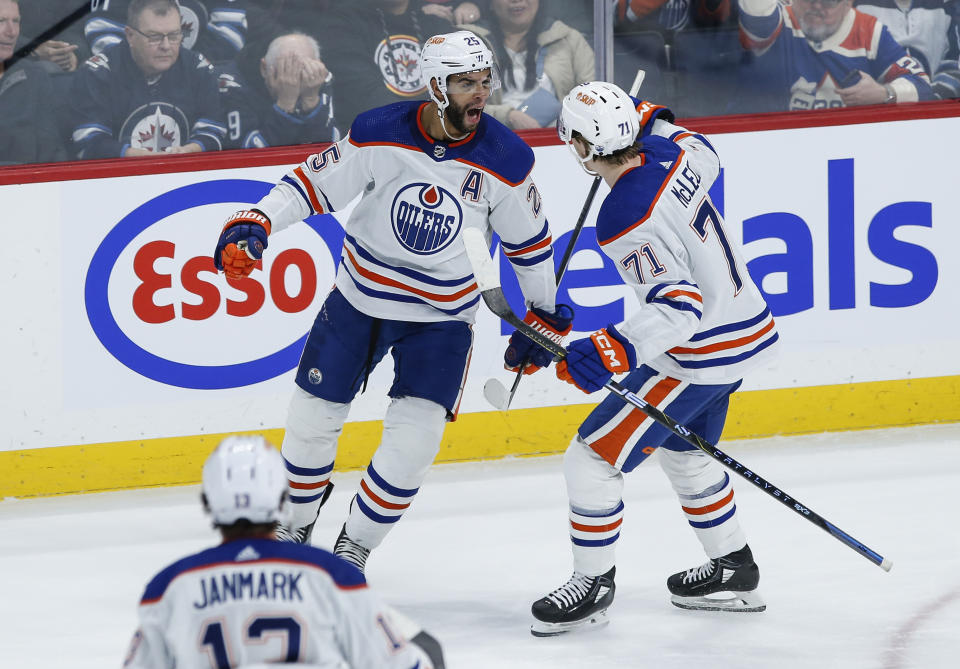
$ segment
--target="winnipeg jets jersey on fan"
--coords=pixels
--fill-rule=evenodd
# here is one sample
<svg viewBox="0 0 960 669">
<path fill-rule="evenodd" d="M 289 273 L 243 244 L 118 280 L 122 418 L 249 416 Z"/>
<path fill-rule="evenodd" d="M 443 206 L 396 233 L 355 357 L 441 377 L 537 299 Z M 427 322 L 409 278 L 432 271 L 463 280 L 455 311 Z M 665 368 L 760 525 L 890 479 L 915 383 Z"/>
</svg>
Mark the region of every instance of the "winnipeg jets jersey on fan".
<svg viewBox="0 0 960 669">
<path fill-rule="evenodd" d="M 642 306 L 617 328 L 635 345 L 638 361 L 676 378 L 700 384 L 731 383 L 762 362 L 769 354 L 778 337 L 772 315 L 762 295 L 750 277 L 736 245 L 727 237 L 722 220 L 707 192 L 721 169 L 717 155 L 707 139 L 660 119 L 652 120 L 658 109 L 641 102 L 645 133 L 653 130 L 643 138 L 642 165 L 621 175 L 599 209 L 596 231 L 600 247 L 613 260 L 625 284 L 634 289 Z"/>
<path fill-rule="evenodd" d="M 555 287 L 552 258 L 552 238 L 539 193 L 530 175 L 534 152 L 508 128 L 484 114 L 476 131 L 460 142 L 436 142 L 427 135 L 419 119 L 424 102 L 400 102 L 359 114 L 346 138 L 309 157 L 289 174 L 256 206 L 271 218 L 272 234 L 311 215 L 339 211 L 360 194 L 361 198 L 345 226 L 344 247 L 335 282 L 339 290 L 355 308 L 371 316 L 393 320 L 425 322 L 455 319 L 473 321 L 480 297 L 460 235 L 466 226 L 478 227 L 490 239 L 493 231 L 499 235 L 504 253 L 511 262 L 528 305 L 554 311 Z"/>
<path fill-rule="evenodd" d="M 430 667 L 429 658 L 415 645 L 405 641 L 393 624 L 388 609 L 369 591 L 361 571 L 328 552 L 310 546 L 265 539 L 248 539 L 228 542 L 177 561 L 156 575 L 147 586 L 139 607 L 140 626 L 133 638 L 124 667 L 151 669 L 235 668 L 260 663 L 291 663 L 318 668 L 377 667 L 408 669 Z"/>
<path fill-rule="evenodd" d="M 787 108 L 793 110 L 841 107 L 845 104 L 835 89 L 846 87 L 856 82 L 845 80 L 858 70 L 865 72 L 882 84 L 889 84 L 896 93 L 899 103 L 932 99 L 933 95 L 929 77 L 918 60 L 908 55 L 904 47 L 897 43 L 888 29 L 873 16 L 851 10 L 845 16 L 836 32 L 821 42 L 816 42 L 805 36 L 793 6 L 780 4 L 774 0 L 740 0 L 741 43 L 759 55 L 751 75 L 762 80 L 753 82 L 758 86 L 766 85 L 783 93 Z"/>
</svg>

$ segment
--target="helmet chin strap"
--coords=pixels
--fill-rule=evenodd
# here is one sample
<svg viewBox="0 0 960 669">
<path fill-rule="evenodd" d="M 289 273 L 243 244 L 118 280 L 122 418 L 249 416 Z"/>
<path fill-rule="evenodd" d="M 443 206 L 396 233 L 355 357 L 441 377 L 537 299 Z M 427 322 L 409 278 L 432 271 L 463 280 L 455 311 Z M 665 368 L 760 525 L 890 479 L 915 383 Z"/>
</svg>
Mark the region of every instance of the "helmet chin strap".
<svg viewBox="0 0 960 669">
<path fill-rule="evenodd" d="M 448 130 L 445 123 L 445 110 L 449 107 L 449 103 L 446 99 L 446 91 L 442 91 L 444 98 L 444 102 L 441 104 L 438 98 L 435 101 L 437 105 L 438 114 L 444 134 L 451 140 L 456 142 L 466 138 L 470 134 L 469 132 L 461 136 L 453 136 Z"/>
<path fill-rule="evenodd" d="M 600 175 L 596 172 L 588 168 L 585 163 L 593 158 L 594 154 L 591 147 L 591 152 L 585 157 L 581 156 L 574 145 L 573 139 L 572 141 L 566 142 L 567 147 L 574 155 L 577 159 L 581 167 L 588 175 L 596 177 Z"/>
</svg>

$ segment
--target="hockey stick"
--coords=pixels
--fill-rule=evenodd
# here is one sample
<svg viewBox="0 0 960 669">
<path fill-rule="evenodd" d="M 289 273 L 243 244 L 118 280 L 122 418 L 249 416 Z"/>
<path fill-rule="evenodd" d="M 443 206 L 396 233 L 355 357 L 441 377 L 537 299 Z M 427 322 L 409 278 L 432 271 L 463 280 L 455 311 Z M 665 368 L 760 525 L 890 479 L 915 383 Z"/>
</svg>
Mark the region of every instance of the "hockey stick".
<svg viewBox="0 0 960 669">
<path fill-rule="evenodd" d="M 892 561 L 883 557 L 825 519 L 808 507 L 742 464 L 642 399 L 626 388 L 611 379 L 603 387 L 626 403 L 636 407 L 656 422 L 754 484 L 762 491 L 772 497 L 886 571 L 890 572 Z M 567 350 L 536 330 L 513 313 L 500 287 L 497 275 L 482 234 L 479 230 L 467 229 L 463 234 L 465 246 L 484 302 L 494 314 L 519 330 L 526 336 L 561 360 L 567 356 Z"/>
<path fill-rule="evenodd" d="M 601 176 L 595 176 L 577 221 L 573 229 L 572 234 L 556 272 L 556 284 L 559 286 L 568 264 L 601 181 Z M 491 378 L 484 384 L 483 391 L 484 396 L 493 407 L 501 411 L 507 411 L 514 397 L 527 364 L 523 364 L 517 371 L 509 393 L 503 384 L 496 378 Z M 645 70 L 639 68 L 628 94 L 635 97 L 638 93 L 645 76 Z"/>
<path fill-rule="evenodd" d="M 503 384 L 497 378 L 491 378 L 484 384 L 483 391 L 484 396 L 491 405 L 501 411 L 508 411 L 527 364 L 523 363 L 517 371 L 512 385 L 508 393 Z M 579 236 L 601 181 L 600 177 L 595 177 L 589 191 L 578 219 L 556 273 L 556 284 L 559 285 Z"/>
</svg>

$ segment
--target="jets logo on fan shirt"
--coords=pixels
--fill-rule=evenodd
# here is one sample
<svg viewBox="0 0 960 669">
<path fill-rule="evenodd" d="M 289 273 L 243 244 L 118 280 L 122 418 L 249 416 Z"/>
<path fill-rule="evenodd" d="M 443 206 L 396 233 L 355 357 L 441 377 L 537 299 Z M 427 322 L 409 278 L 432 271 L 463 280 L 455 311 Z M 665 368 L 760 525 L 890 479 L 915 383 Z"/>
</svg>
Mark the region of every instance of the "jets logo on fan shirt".
<svg viewBox="0 0 960 669">
<path fill-rule="evenodd" d="M 119 137 L 122 142 L 127 143 L 132 147 L 145 149 L 158 153 L 172 146 L 180 146 L 188 135 L 190 127 L 184 112 L 175 106 L 162 101 L 141 106 L 128 116 L 121 129 Z"/>
<path fill-rule="evenodd" d="M 408 250 L 414 253 L 424 255 L 436 253 L 447 247 L 456 236 L 462 223 L 463 213 L 458 202 L 450 192 L 440 186 L 420 182 L 406 185 L 396 194 L 391 207 L 391 220 L 394 233 L 398 241 Z"/>
<path fill-rule="evenodd" d="M 420 52 L 420 46 L 415 37 L 404 35 L 393 35 L 380 43 L 376 49 L 375 60 L 379 67 L 386 87 L 396 94 L 403 96 L 417 96 L 426 90 L 422 78 L 419 60 Z"/>
</svg>

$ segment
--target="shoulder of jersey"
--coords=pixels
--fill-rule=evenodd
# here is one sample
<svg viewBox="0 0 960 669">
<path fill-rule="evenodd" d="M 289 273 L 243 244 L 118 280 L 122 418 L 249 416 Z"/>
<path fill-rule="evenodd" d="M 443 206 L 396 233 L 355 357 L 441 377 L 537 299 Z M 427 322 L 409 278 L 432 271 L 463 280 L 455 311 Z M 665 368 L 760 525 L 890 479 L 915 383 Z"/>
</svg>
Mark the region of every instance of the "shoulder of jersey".
<svg viewBox="0 0 960 669">
<path fill-rule="evenodd" d="M 485 126 L 482 140 L 476 143 L 463 158 L 498 176 L 509 183 L 516 185 L 522 182 L 532 170 L 534 163 L 534 151 L 516 133 L 488 114 L 484 114 L 483 121 Z"/>
<path fill-rule="evenodd" d="M 266 539 L 253 539 L 228 542 L 178 560 L 161 571 L 149 582 L 144 592 L 141 603 L 150 603 L 159 600 L 177 577 L 193 571 L 225 566 L 241 566 L 245 564 L 279 563 L 297 565 L 318 569 L 328 574 L 339 589 L 352 589 L 366 587 L 365 575 L 351 564 L 327 551 L 311 546 Z"/>
<path fill-rule="evenodd" d="M 655 135 L 651 135 L 643 139 L 643 149 L 644 163 L 639 167 L 624 173 L 616 183 L 602 205 L 598 215 L 596 232 L 599 243 L 604 244 L 646 220 L 659 199 L 672 174 L 683 150 L 669 139 Z"/>
<path fill-rule="evenodd" d="M 460 146 L 454 146 L 448 155 L 475 165 L 512 184 L 519 184 L 526 178 L 533 166 L 534 160 L 533 150 L 515 133 L 486 113 L 481 121 L 482 127 L 477 131 L 481 136 L 479 141 L 472 141 Z M 421 150 L 411 133 L 417 122 L 411 115 L 416 114 L 423 101 L 402 101 L 363 112 L 355 118 L 350 130 L 351 141 L 358 146 L 369 145 L 398 144 Z"/>
<path fill-rule="evenodd" d="M 352 142 L 359 145 L 374 144 L 398 144 L 415 146 L 411 134 L 411 117 L 421 105 L 423 101 L 401 101 L 362 112 L 355 117 L 350 129 L 350 137 Z"/>
</svg>

